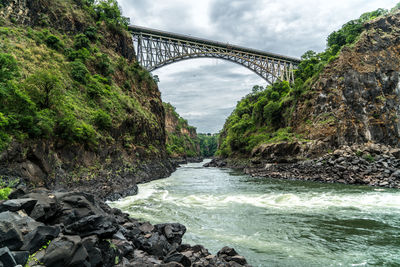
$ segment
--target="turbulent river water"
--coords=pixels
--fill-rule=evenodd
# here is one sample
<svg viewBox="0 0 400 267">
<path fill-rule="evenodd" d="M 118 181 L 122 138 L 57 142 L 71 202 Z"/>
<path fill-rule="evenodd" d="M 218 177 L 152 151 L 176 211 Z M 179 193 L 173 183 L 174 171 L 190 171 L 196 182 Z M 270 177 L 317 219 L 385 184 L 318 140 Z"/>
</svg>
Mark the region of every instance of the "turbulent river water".
<svg viewBox="0 0 400 267">
<path fill-rule="evenodd" d="M 203 168 L 201 163 L 183 165 L 169 178 L 139 185 L 139 194 L 111 203 L 112 206 L 117 207 L 137 218 L 155 223 L 178 222 L 188 227 L 183 242 L 191 244 L 202 244 L 214 254 L 225 245 L 233 247 L 254 266 L 400 266 L 400 190 L 383 189 L 367 187 L 339 185 L 251 177 L 230 169 Z"/>
</svg>

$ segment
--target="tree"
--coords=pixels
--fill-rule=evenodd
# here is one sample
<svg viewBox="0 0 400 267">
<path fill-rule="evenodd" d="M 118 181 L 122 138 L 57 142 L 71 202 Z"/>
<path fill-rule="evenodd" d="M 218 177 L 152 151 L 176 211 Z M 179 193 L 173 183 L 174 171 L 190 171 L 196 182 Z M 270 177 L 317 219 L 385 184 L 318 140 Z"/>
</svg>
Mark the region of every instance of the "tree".
<svg viewBox="0 0 400 267">
<path fill-rule="evenodd" d="M 14 57 L 9 54 L 0 53 L 0 83 L 4 83 L 18 76 L 19 75 L 19 71 L 18 67 L 17 62 Z"/>
<path fill-rule="evenodd" d="M 61 85 L 58 78 L 56 74 L 46 71 L 42 70 L 30 76 L 26 81 L 24 86 L 26 91 L 30 97 L 32 101 L 36 104 L 39 109 L 49 109 L 54 108 L 58 104 L 60 100 L 61 90 Z"/>
</svg>

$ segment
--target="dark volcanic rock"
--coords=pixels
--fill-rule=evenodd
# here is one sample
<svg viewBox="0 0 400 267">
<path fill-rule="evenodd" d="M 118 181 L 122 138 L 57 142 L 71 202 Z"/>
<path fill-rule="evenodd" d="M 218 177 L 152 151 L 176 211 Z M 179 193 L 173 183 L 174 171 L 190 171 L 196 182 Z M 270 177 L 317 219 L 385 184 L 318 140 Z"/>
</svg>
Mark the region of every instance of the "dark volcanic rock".
<svg viewBox="0 0 400 267">
<path fill-rule="evenodd" d="M 170 244 L 174 244 L 175 243 L 179 245 L 181 244 L 183 235 L 184 235 L 186 231 L 186 227 L 183 225 L 178 223 L 174 223 L 172 224 L 159 224 L 154 226 L 156 230 L 160 234 L 165 236 Z"/>
<path fill-rule="evenodd" d="M 170 255 L 167 255 L 164 259 L 164 261 L 165 263 L 176 262 L 181 264 L 185 267 L 189 267 L 191 266 L 191 262 L 189 258 L 184 255 L 180 253 L 177 252 Z"/>
<path fill-rule="evenodd" d="M 102 254 L 101 250 L 97 247 L 99 242 L 99 240 L 97 236 L 93 235 L 85 238 L 82 241 L 82 243 L 86 250 L 88 254 L 91 267 L 92 266 L 101 266 L 102 262 L 103 262 L 102 258 Z"/>
<path fill-rule="evenodd" d="M 7 247 L 12 250 L 16 250 L 20 249 L 23 244 L 23 238 L 21 232 L 14 223 L 13 223 L 6 221 L 0 221 L 0 247 Z"/>
<path fill-rule="evenodd" d="M 112 237 L 112 235 L 118 231 L 118 227 L 116 223 L 115 219 L 107 216 L 99 215 L 91 215 L 80 220 L 70 225 L 66 226 L 65 233 L 74 235 L 75 234 L 79 235 L 84 237 L 92 235 L 96 235 L 102 238 L 107 238 Z"/>
<path fill-rule="evenodd" d="M 49 193 L 48 192 L 48 191 L 44 189 L 43 191 L 38 190 L 38 192 L 36 192 L 30 193 L 24 196 L 23 197 L 23 198 L 27 198 L 37 200 L 37 201 L 33 209 L 29 214 L 29 216 L 36 220 L 41 222 L 45 222 L 51 219 L 56 213 L 58 209 L 57 204 L 57 202 L 54 195 Z"/>
<path fill-rule="evenodd" d="M 112 209 L 104 203 L 89 194 L 83 193 L 52 193 L 46 190 L 40 190 L 24 195 L 22 201 L 17 201 L 12 203 L 35 203 L 30 214 L 43 222 L 39 222 L 28 216 L 22 209 L 17 212 L 8 211 L 0 213 L 0 246 L 5 247 L 3 254 L 4 259 L 3 266 L 13 266 L 17 264 L 32 266 L 37 263 L 31 261 L 27 263 L 30 254 L 35 253 L 35 258 L 46 266 L 86 267 L 115 266 L 179 266 L 248 266 L 245 259 L 237 254 L 233 249 L 225 248 L 216 256 L 209 253 L 207 249 L 200 245 L 193 246 L 181 244 L 182 238 L 186 231 L 186 227 L 178 223 L 171 223 L 152 225 L 147 222 L 139 222 L 117 209 Z M 20 209 L 22 205 L 11 205 L 8 206 Z M 51 214 L 43 214 L 47 210 Z M 46 247 L 48 240 L 50 244 Z M 27 235 L 22 235 L 21 231 Z M 16 263 L 11 261 L 15 259 Z"/>
<path fill-rule="evenodd" d="M 27 234 L 24 238 L 24 244 L 21 249 L 22 250 L 28 251 L 32 254 L 38 250 L 49 241 L 52 240 L 58 236 L 60 232 L 60 227 L 56 226 L 38 226 L 34 231 Z"/>
<path fill-rule="evenodd" d="M 49 267 L 53 267 L 66 266 L 64 267 L 73 266 L 90 266 L 88 259 L 88 254 L 85 248 L 82 244 L 80 236 L 62 236 L 52 241 L 46 251 L 45 255 L 40 260 L 45 266 Z"/>
<path fill-rule="evenodd" d="M 12 254 L 17 264 L 24 266 L 27 262 L 29 258 L 30 253 L 27 251 L 13 251 Z"/>
<path fill-rule="evenodd" d="M 4 248 L 0 248 L 0 265 L 1 263 L 6 267 L 12 267 L 17 265 L 16 261 L 15 261 L 14 257 L 8 247 L 2 247 Z"/>
<path fill-rule="evenodd" d="M 35 205 L 38 202 L 36 201 L 38 200 L 26 198 L 28 199 L 14 199 L 8 200 L 0 204 L 0 212 L 9 211 L 15 212 L 16 211 L 23 210 L 27 213 L 30 213 L 33 209 Z"/>
</svg>

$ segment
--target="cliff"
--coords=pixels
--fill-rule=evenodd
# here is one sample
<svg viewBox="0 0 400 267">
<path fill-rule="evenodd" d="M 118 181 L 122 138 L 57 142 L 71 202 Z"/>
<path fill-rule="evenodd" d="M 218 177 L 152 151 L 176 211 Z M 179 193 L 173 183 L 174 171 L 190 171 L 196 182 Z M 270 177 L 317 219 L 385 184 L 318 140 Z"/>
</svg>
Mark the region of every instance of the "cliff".
<svg viewBox="0 0 400 267">
<path fill-rule="evenodd" d="M 175 110 L 175 107 L 168 103 L 164 103 L 165 115 L 165 124 L 167 135 L 166 141 L 167 147 L 167 151 L 172 158 L 178 159 L 197 158 L 201 157 L 200 145 L 200 141 L 197 135 L 195 127 L 189 125 L 187 121 L 180 116 Z"/>
<path fill-rule="evenodd" d="M 382 9 L 378 9 L 346 24 L 339 30 L 328 37 L 328 46 L 325 52 L 319 54 L 309 51 L 302 57 L 302 61 L 295 73 L 296 79 L 295 83 L 280 82 L 265 88 L 255 86 L 252 92 L 241 100 L 225 124 L 220 136 L 218 155 L 229 160 L 210 164 L 245 167 L 247 172 L 254 175 L 292 179 L 300 179 L 400 187 L 398 168 L 399 164 L 400 118 L 399 108 L 400 96 L 400 38 L 400 13 L 393 9 L 391 13 Z"/>
<path fill-rule="evenodd" d="M 128 19 L 122 17 L 116 1 L 59 0 L 1 0 L 0 5 L 0 117 L 0 174 L 3 179 L 18 179 L 31 186 L 44 186 L 51 189 L 74 188 L 94 192 L 101 197 L 116 198 L 126 194 L 135 193 L 137 183 L 168 176 L 174 167 L 169 160 L 165 147 L 166 136 L 164 110 L 157 86 L 151 75 L 136 63 L 131 36 L 127 29 Z"/>
</svg>

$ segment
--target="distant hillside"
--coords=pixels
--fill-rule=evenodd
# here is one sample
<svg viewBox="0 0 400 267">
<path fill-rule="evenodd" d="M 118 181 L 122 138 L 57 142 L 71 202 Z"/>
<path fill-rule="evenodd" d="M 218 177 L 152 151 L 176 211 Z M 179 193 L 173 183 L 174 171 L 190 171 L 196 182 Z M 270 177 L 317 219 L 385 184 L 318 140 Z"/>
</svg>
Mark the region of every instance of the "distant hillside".
<svg viewBox="0 0 400 267">
<path fill-rule="evenodd" d="M 166 143 L 167 145 L 167 151 L 170 156 L 174 158 L 192 158 L 201 157 L 200 145 L 200 141 L 197 135 L 195 127 L 189 125 L 187 121 L 178 114 L 173 106 L 169 103 L 163 103 L 165 111 L 165 124 L 167 135 Z"/>
</svg>

